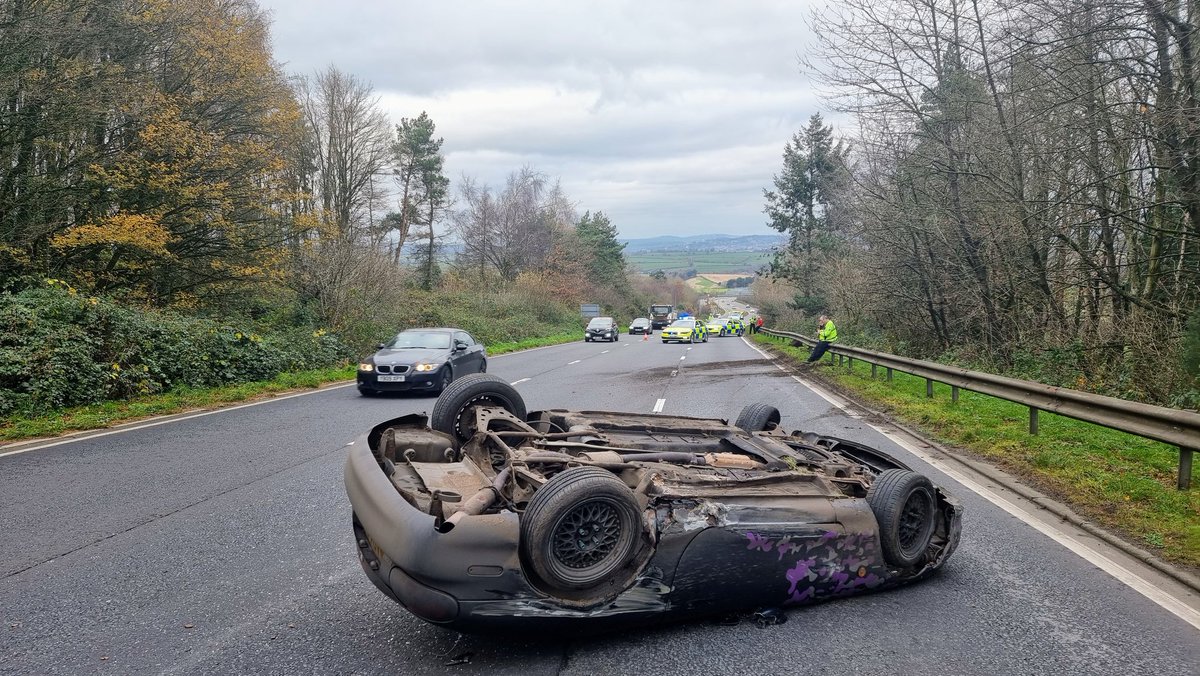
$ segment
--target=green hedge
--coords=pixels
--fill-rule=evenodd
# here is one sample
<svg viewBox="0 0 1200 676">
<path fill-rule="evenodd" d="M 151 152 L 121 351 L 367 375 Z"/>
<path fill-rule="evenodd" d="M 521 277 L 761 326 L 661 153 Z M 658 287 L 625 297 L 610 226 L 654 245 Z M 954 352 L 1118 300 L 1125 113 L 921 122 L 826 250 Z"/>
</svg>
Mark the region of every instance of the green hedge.
<svg viewBox="0 0 1200 676">
<path fill-rule="evenodd" d="M 356 323 L 344 336 L 364 356 L 374 352 L 376 344 L 388 340 L 400 331 L 408 328 L 445 326 L 463 329 L 486 346 L 554 335 L 570 331 L 582 331 L 583 322 L 576 306 L 569 306 L 564 303 L 542 302 L 512 290 L 470 291 L 425 291 L 413 290 L 406 295 L 403 301 L 383 312 L 377 313 Z"/>
<path fill-rule="evenodd" d="M 201 387 L 268 379 L 282 372 L 329 367 L 345 362 L 354 355 L 341 341 L 323 331 L 310 329 L 264 330 L 245 323 L 222 322 L 191 317 L 172 312 L 140 309 L 110 299 L 80 296 L 60 282 L 45 288 L 0 295 L 0 415 L 74 406 L 161 392 L 179 385 Z"/>
</svg>

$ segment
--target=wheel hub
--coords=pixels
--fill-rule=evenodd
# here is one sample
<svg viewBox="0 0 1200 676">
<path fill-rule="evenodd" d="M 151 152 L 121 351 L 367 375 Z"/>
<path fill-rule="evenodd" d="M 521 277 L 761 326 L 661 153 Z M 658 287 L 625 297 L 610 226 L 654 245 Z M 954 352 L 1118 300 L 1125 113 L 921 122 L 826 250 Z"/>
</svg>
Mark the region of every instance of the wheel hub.
<svg viewBox="0 0 1200 676">
<path fill-rule="evenodd" d="M 930 500 L 928 494 L 923 491 L 914 491 L 909 497 L 905 504 L 900 520 L 898 531 L 898 538 L 902 549 L 909 552 L 916 546 L 922 544 L 930 513 Z"/>
<path fill-rule="evenodd" d="M 612 505 L 602 501 L 589 501 L 579 505 L 563 516 L 553 534 L 551 547 L 554 558 L 563 565 L 575 569 L 587 568 L 601 562 L 613 552 L 621 533 L 620 519 Z"/>
<path fill-rule="evenodd" d="M 456 429 L 462 439 L 470 439 L 477 432 L 476 419 L 474 408 L 478 406 L 487 406 L 509 408 L 508 402 L 499 401 L 489 396 L 481 396 L 470 400 L 462 407 L 457 418 Z"/>
</svg>

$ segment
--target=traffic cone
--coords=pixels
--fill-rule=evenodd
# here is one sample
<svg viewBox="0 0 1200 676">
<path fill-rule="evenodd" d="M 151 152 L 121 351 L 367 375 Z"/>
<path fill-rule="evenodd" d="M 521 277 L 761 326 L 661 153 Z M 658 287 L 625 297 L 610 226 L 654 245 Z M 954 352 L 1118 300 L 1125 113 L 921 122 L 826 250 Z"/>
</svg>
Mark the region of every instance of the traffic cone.
<svg viewBox="0 0 1200 676">
<path fill-rule="evenodd" d="M 643 333 L 643 341 L 648 341 L 648 333 Z"/>
</svg>

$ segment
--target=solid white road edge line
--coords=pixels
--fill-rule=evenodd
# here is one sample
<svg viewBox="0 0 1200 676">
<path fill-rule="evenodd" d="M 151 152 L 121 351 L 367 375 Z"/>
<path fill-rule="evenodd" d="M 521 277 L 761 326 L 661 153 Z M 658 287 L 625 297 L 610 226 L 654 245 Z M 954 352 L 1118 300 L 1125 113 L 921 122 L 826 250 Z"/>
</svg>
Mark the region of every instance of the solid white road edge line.
<svg viewBox="0 0 1200 676">
<path fill-rule="evenodd" d="M 1029 510 L 994 492 L 943 459 L 913 445 L 895 433 L 867 422 L 870 427 L 967 488 L 1105 572 L 1200 631 L 1200 613 L 1161 590 L 1156 586 L 1065 531 L 1039 519 Z M 845 402 L 825 392 L 820 388 L 793 375 L 795 380 L 842 411 L 855 418 L 862 419 L 859 415 L 849 410 Z M 747 345 L 782 370 L 787 370 L 768 354 L 743 338 Z"/>
<path fill-rule="evenodd" d="M 180 421 L 188 420 L 224 412 L 232 411 L 317 393 L 356 385 L 355 381 L 343 384 L 263 400 L 239 405 L 220 408 L 188 415 L 182 415 L 139 425 L 124 427 L 91 434 L 85 433 L 77 437 L 59 440 L 44 444 L 37 444 L 24 448 L 0 452 L 0 458 L 48 448 L 125 432 L 143 429 Z"/>
<path fill-rule="evenodd" d="M 526 377 L 528 378 L 523 378 L 516 381 L 510 383 L 510 385 L 516 385 L 531 380 L 531 378 Z"/>
<path fill-rule="evenodd" d="M 77 436 L 66 439 L 60 439 L 47 443 L 34 443 L 28 447 L 9 450 L 0 450 L 0 458 L 17 455 L 29 452 L 130 431 L 138 430 L 156 426 L 249 407 L 356 385 L 356 381 L 345 383 L 239 405 L 223 407 L 211 410 L 206 410 L 192 414 L 168 414 L 155 417 L 140 424 L 123 424 L 104 431 L 92 433 L 85 431 L 79 432 Z M 568 343 L 526 349 L 487 357 L 494 359 L 562 346 Z M 13 442 L 17 446 L 23 442 Z"/>
<path fill-rule="evenodd" d="M 654 413 L 661 413 L 665 404 L 665 399 L 658 399 L 652 411 Z"/>
</svg>

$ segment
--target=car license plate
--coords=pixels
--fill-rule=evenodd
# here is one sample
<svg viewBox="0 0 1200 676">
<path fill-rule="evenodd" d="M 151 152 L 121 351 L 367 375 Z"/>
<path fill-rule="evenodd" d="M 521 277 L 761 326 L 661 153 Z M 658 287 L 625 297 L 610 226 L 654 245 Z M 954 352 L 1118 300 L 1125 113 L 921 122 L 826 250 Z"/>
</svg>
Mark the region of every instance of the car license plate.
<svg viewBox="0 0 1200 676">
<path fill-rule="evenodd" d="M 406 377 L 407 376 L 401 375 L 377 375 L 378 382 L 404 382 Z"/>
</svg>

